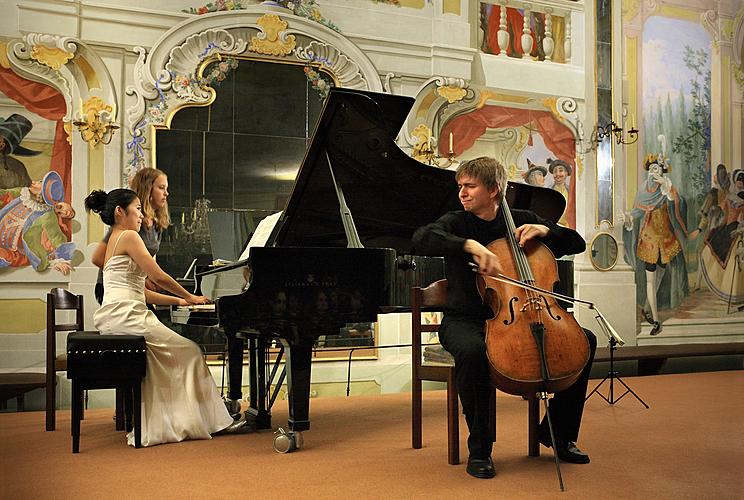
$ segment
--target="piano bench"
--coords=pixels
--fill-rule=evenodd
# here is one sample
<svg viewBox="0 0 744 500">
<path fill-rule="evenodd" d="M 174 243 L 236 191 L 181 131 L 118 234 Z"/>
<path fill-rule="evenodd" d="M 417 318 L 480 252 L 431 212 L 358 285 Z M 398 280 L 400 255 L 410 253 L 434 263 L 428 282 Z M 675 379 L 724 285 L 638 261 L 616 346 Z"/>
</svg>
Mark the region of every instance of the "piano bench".
<svg viewBox="0 0 744 500">
<path fill-rule="evenodd" d="M 146 345 L 144 337 L 135 335 L 104 335 L 97 332 L 77 331 L 69 334 L 67 338 L 67 378 L 71 380 L 72 390 L 71 400 L 72 414 L 71 423 L 72 453 L 79 453 L 80 429 L 80 422 L 82 418 L 84 399 L 84 391 L 92 389 L 109 389 L 114 388 L 124 393 L 124 409 L 127 431 L 134 430 L 135 436 L 135 447 L 141 447 L 141 383 L 146 371 Z"/>
</svg>

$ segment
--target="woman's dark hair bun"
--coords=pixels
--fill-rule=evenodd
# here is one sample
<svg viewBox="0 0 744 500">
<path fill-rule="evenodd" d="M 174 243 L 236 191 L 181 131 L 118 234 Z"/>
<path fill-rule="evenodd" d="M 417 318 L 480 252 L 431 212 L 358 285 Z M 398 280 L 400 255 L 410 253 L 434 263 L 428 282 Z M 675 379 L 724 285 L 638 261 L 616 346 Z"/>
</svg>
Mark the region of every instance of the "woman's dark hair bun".
<svg viewBox="0 0 744 500">
<path fill-rule="evenodd" d="M 101 190 L 93 190 L 85 199 L 85 207 L 87 211 L 92 211 L 99 214 L 103 222 L 111 227 L 115 222 L 114 214 L 117 207 L 121 207 L 126 211 L 128 206 L 137 196 L 135 192 L 129 189 L 123 189 L 115 189 L 107 193 Z"/>
<path fill-rule="evenodd" d="M 96 213 L 100 214 L 105 207 L 108 196 L 107 193 L 101 190 L 94 190 L 86 197 L 84 202 L 86 210 L 88 212 L 92 211 Z"/>
</svg>

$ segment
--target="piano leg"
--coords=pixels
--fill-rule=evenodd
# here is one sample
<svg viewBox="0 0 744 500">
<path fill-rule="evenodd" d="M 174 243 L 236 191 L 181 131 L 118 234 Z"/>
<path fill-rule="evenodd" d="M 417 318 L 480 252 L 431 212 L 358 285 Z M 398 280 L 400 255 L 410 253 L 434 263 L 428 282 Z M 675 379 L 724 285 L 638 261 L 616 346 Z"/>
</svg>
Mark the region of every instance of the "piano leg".
<svg viewBox="0 0 744 500">
<path fill-rule="evenodd" d="M 242 375 L 243 365 L 244 339 L 237 336 L 237 332 L 234 332 L 225 330 L 228 346 L 228 362 L 229 390 L 228 397 L 232 400 L 240 400 L 242 397 Z"/>
<path fill-rule="evenodd" d="M 289 401 L 289 417 L 288 424 L 291 431 L 298 432 L 310 429 L 309 410 L 310 386 L 313 341 L 302 340 L 298 343 L 290 345 L 286 340 L 282 339 L 285 348 L 287 372 L 287 381 Z"/>
<path fill-rule="evenodd" d="M 266 367 L 266 361 L 269 355 L 269 350 L 270 344 L 264 336 L 258 336 L 249 338 L 250 406 L 248 412 L 255 421 L 256 429 L 266 429 L 271 428 L 271 416 L 268 403 L 269 388 L 266 376 L 267 372 Z"/>
</svg>

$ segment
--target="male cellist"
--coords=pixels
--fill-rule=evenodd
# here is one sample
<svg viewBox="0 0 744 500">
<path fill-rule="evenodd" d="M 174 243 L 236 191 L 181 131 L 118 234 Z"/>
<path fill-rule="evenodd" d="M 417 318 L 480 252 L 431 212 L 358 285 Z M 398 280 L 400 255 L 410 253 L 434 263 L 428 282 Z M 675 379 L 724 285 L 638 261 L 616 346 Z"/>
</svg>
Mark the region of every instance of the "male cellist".
<svg viewBox="0 0 744 500">
<path fill-rule="evenodd" d="M 469 454 L 467 472 L 477 478 L 491 478 L 495 476 L 491 453 L 494 439 L 489 426 L 489 400 L 492 394 L 484 333 L 485 321 L 493 316 L 491 309 L 482 300 L 477 289 L 476 278 L 471 262 L 477 264 L 478 273 L 493 275 L 501 272 L 497 257 L 485 247 L 493 241 L 506 236 L 506 226 L 503 211 L 499 210 L 502 191 L 506 188 L 507 176 L 504 167 L 493 158 L 481 157 L 461 163 L 455 174 L 463 210 L 446 213 L 435 222 L 419 228 L 412 237 L 417 253 L 443 256 L 445 260 L 445 274 L 448 281 L 447 302 L 439 333 L 440 343 L 454 356 L 456 384 L 470 433 L 468 440 Z M 564 462 L 589 463 L 589 456 L 576 447 L 589 374 L 596 347 L 596 336 L 584 328 L 590 348 L 589 361 L 574 384 L 551 399 L 549 406 L 556 439 L 557 456 Z M 582 237 L 575 231 L 543 219 L 531 211 L 511 210 L 516 228 L 516 237 L 520 246 L 534 238 L 540 239 L 557 257 L 584 252 L 586 245 Z M 540 424 L 539 442 L 550 448 L 551 443 L 547 420 Z"/>
</svg>

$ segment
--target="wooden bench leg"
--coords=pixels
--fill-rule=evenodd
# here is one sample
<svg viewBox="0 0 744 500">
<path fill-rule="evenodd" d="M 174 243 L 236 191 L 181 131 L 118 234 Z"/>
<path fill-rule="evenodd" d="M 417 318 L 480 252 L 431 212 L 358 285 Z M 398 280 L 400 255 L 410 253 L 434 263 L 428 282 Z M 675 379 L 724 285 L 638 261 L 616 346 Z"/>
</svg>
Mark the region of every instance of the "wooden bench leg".
<svg viewBox="0 0 744 500">
<path fill-rule="evenodd" d="M 142 415 L 141 406 L 141 383 L 139 380 L 133 387 L 131 392 L 133 393 L 133 406 L 132 410 L 134 414 L 134 424 L 135 444 L 135 448 L 141 448 L 141 413 Z"/>
<path fill-rule="evenodd" d="M 117 431 L 121 431 L 125 429 L 125 417 L 124 390 L 121 388 L 116 388 L 115 393 L 115 427 Z"/>
<path fill-rule="evenodd" d="M 71 424 L 72 446 L 72 453 L 79 453 L 80 433 L 80 424 L 82 416 L 83 398 L 83 391 L 80 387 L 78 382 L 73 378 L 71 385 L 72 385 L 71 396 Z"/>
</svg>

